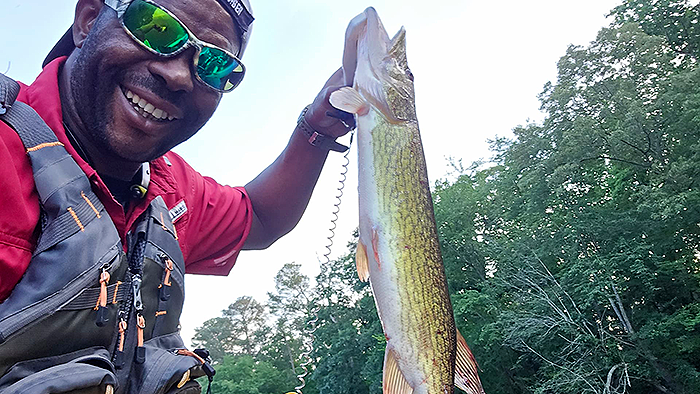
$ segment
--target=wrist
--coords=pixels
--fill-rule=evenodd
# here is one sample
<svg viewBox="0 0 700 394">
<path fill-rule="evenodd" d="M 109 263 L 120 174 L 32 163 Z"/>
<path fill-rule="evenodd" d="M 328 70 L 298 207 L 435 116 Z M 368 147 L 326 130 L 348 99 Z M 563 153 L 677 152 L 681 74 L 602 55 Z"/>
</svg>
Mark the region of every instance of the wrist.
<svg viewBox="0 0 700 394">
<path fill-rule="evenodd" d="M 297 121 L 297 127 L 309 144 L 317 148 L 325 150 L 331 150 L 339 152 L 345 152 L 349 148 L 337 142 L 336 143 L 336 138 L 321 133 L 314 129 L 309 123 L 306 118 L 310 105 L 307 105 L 301 112 Z"/>
</svg>

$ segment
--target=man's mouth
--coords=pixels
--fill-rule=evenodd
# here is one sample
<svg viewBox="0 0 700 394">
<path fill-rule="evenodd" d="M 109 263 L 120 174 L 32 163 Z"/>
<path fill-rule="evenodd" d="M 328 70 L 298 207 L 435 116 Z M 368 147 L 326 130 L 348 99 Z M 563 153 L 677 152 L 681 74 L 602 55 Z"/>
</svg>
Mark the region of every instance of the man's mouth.
<svg viewBox="0 0 700 394">
<path fill-rule="evenodd" d="M 131 103 L 133 108 L 146 119 L 160 122 L 164 122 L 176 120 L 177 118 L 169 114 L 164 110 L 157 107 L 128 89 L 122 87 L 122 91 L 125 96 Z"/>
</svg>

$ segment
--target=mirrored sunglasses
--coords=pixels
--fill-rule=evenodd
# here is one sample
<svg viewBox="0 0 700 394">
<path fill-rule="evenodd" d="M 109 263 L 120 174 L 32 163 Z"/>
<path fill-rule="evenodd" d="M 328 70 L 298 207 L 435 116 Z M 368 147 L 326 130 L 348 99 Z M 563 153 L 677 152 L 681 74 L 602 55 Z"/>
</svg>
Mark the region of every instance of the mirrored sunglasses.
<svg viewBox="0 0 700 394">
<path fill-rule="evenodd" d="M 127 33 L 131 37 L 143 47 L 158 56 L 169 57 L 175 56 L 190 47 L 196 48 L 196 52 L 193 58 L 193 68 L 196 78 L 205 85 L 219 92 L 230 92 L 239 85 L 245 75 L 245 67 L 237 57 L 224 49 L 200 40 L 171 12 L 150 0 L 106 0 L 105 4 L 116 11 L 122 26 Z"/>
</svg>

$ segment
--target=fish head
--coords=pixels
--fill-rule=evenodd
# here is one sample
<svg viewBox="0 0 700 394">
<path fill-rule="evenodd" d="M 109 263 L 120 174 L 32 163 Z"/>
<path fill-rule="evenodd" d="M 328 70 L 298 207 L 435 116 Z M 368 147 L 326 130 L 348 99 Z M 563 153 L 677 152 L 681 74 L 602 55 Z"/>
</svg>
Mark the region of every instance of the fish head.
<svg viewBox="0 0 700 394">
<path fill-rule="evenodd" d="M 343 65 L 345 73 L 346 83 L 353 86 L 362 96 L 369 103 L 391 123 L 400 123 L 416 120 L 415 107 L 415 96 L 413 76 L 408 66 L 406 51 L 406 32 L 403 26 L 394 37 L 390 38 L 375 9 L 370 7 L 352 20 L 346 32 L 346 41 Z"/>
</svg>

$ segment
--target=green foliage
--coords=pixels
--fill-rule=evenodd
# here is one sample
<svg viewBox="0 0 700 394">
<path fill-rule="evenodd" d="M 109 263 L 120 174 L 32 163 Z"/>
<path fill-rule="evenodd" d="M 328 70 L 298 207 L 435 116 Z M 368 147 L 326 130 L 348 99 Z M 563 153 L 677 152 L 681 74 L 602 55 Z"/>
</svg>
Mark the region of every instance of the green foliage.
<svg viewBox="0 0 700 394">
<path fill-rule="evenodd" d="M 267 331 L 265 320 L 265 307 L 249 296 L 244 296 L 239 298 L 222 312 L 223 316 L 207 320 L 202 327 L 197 328 L 193 341 L 194 347 L 203 347 L 208 349 L 214 361 L 221 361 L 225 355 L 238 355 L 242 354 L 255 355 L 259 350 Z"/>
<path fill-rule="evenodd" d="M 216 377 L 212 383 L 212 392 L 217 393 L 258 394 L 280 394 L 289 391 L 289 383 L 285 376 L 269 363 L 262 361 L 255 361 L 253 357 L 249 355 L 243 355 L 239 356 L 225 356 L 221 363 L 217 367 Z"/>
<path fill-rule="evenodd" d="M 491 141 L 493 159 L 464 168 L 456 164 L 459 175 L 454 181 L 440 181 L 434 190 L 435 216 L 457 325 L 479 362 L 483 387 L 488 394 L 545 393 L 645 394 L 650 393 L 692 394 L 700 392 L 700 129 L 699 7 L 683 0 L 628 0 L 611 11 L 615 21 L 599 32 L 596 40 L 586 47 L 571 46 L 558 63 L 558 80 L 546 84 L 540 98 L 545 121 L 514 128 L 512 137 Z M 276 277 L 276 289 L 267 304 L 274 317 L 241 336 L 242 323 L 240 303 L 221 318 L 212 319 L 196 332 L 199 343 L 218 345 L 219 368 L 228 372 L 216 374 L 222 392 L 290 392 L 310 335 L 303 331 L 312 305 L 321 305 L 305 394 L 380 393 L 385 341 L 368 285 L 358 280 L 353 259 L 355 242 L 349 243 L 347 255 L 324 265 L 313 289 L 294 263 L 286 265 Z M 269 333 L 259 336 L 263 325 Z"/>
</svg>

